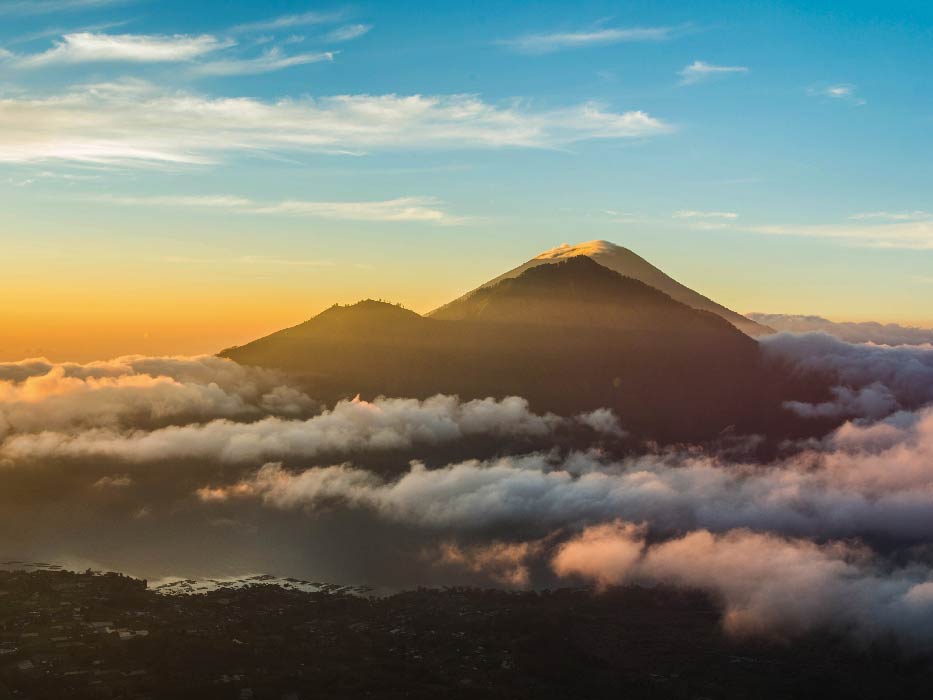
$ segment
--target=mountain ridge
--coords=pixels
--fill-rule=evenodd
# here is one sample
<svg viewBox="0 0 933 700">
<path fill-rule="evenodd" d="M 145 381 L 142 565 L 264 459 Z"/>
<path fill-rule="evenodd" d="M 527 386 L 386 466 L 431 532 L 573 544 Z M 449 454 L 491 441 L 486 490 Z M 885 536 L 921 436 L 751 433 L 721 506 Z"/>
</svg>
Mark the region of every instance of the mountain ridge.
<svg viewBox="0 0 933 700">
<path fill-rule="evenodd" d="M 715 435 L 755 413 L 754 387 L 761 385 L 761 360 L 757 342 L 716 315 L 687 306 L 637 280 L 620 275 L 583 255 L 534 268 L 496 285 L 465 303 L 473 306 L 455 320 L 427 317 L 391 304 L 369 300 L 352 305 L 332 307 L 305 322 L 220 354 L 241 363 L 289 371 L 301 386 L 324 402 L 360 395 L 367 399 L 380 395 L 426 398 L 439 393 L 459 395 L 463 400 L 510 395 L 524 396 L 535 410 L 568 415 L 603 407 L 615 410 L 627 427 L 659 440 L 703 439 Z"/>
</svg>

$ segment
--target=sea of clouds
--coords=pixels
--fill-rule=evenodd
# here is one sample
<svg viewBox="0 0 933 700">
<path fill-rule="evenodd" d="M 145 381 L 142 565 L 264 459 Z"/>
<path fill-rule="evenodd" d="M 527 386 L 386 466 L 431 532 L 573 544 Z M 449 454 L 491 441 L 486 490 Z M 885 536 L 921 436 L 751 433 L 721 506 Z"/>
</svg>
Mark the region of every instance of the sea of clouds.
<svg viewBox="0 0 933 700">
<path fill-rule="evenodd" d="M 157 576 L 225 574 L 267 570 L 380 584 L 489 583 L 513 587 L 590 583 L 598 589 L 618 584 L 671 585 L 703 590 L 721 602 L 724 628 L 733 633 L 790 635 L 831 626 L 865 638 L 891 634 L 908 643 L 933 642 L 933 347 L 853 344 L 820 333 L 780 334 L 761 340 L 765 360 L 796 375 L 826 383 L 828 399 L 817 403 L 788 400 L 783 409 L 814 420 L 832 420 L 832 429 L 818 439 L 784 440 L 765 463 L 710 445 L 652 445 L 626 433 L 624 419 L 605 409 L 567 417 L 536 413 L 520 396 L 461 401 L 457 397 L 350 399 L 323 407 L 280 374 L 212 357 L 170 358 L 128 357 L 89 365 L 30 360 L 0 366 L 0 553 L 104 566 Z"/>
</svg>

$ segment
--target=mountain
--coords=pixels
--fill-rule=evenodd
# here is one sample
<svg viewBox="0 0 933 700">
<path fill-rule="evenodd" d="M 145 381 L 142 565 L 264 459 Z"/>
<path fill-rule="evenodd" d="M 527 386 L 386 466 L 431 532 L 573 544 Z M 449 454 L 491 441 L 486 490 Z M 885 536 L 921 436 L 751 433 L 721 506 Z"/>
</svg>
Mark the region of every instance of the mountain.
<svg viewBox="0 0 933 700">
<path fill-rule="evenodd" d="M 456 300 L 427 315 L 442 320 L 454 320 L 462 318 L 466 301 L 479 291 L 497 284 L 504 280 L 517 277 L 532 268 L 580 256 L 586 256 L 599 264 L 624 276 L 640 281 L 682 303 L 695 309 L 711 312 L 723 318 L 748 335 L 755 337 L 774 332 L 769 328 L 728 309 L 678 282 L 630 250 L 606 241 L 597 240 L 572 246 L 565 244 L 544 252 L 525 263 L 484 284 Z"/>
<path fill-rule="evenodd" d="M 696 310 L 647 285 L 603 267 L 587 257 L 579 256 L 538 266 L 489 286 L 459 304 L 458 320 L 422 316 L 398 306 L 369 300 L 347 307 L 336 306 L 299 325 L 221 353 L 235 361 L 290 371 L 302 387 L 325 402 L 360 394 L 367 399 L 380 394 L 423 398 L 439 393 L 456 394 L 465 399 L 518 395 L 529 399 L 534 410 L 568 415 L 601 407 L 614 408 L 627 428 L 659 440 L 701 439 L 715 435 L 732 424 L 746 422 L 754 415 L 762 374 L 757 343 L 715 314 Z"/>
</svg>

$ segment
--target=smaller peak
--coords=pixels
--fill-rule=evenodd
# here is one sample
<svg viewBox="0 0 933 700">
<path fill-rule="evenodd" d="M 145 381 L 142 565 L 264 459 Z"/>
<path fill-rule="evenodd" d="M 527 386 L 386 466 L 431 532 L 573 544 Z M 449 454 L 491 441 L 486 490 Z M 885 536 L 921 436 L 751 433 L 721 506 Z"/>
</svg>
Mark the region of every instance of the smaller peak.
<svg viewBox="0 0 933 700">
<path fill-rule="evenodd" d="M 622 247 L 605 240 L 594 240 L 573 245 L 565 243 L 542 253 L 535 257 L 536 260 L 546 260 L 561 259 L 573 257 L 605 254 L 620 250 Z"/>
<path fill-rule="evenodd" d="M 339 316 L 368 316 L 379 315 L 383 316 L 418 317 L 416 313 L 396 303 L 395 304 L 381 300 L 367 299 L 355 303 L 346 305 L 335 304 L 321 313 L 318 317 Z"/>
</svg>

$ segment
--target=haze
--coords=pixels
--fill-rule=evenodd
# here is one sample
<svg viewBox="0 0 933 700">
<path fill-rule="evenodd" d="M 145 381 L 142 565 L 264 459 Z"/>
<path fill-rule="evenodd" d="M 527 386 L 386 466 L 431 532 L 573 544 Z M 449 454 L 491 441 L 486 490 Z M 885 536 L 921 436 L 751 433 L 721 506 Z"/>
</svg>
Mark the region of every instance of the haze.
<svg viewBox="0 0 933 700">
<path fill-rule="evenodd" d="M 929 196 L 930 98 L 922 86 L 933 68 L 929 50 L 930 8 L 920 3 L 848 4 L 829 13 L 804 3 L 671 5 L 586 2 L 569 10 L 565 3 L 391 3 L 307 5 L 296 0 L 267 3 L 105 2 L 4 2 L 0 29 L 0 358 L 44 357 L 85 361 L 133 353 L 209 353 L 304 320 L 334 303 L 382 297 L 424 313 L 556 244 L 602 238 L 628 246 L 692 288 L 740 312 L 819 314 L 835 321 L 878 321 L 930 327 L 933 259 Z"/>
</svg>

